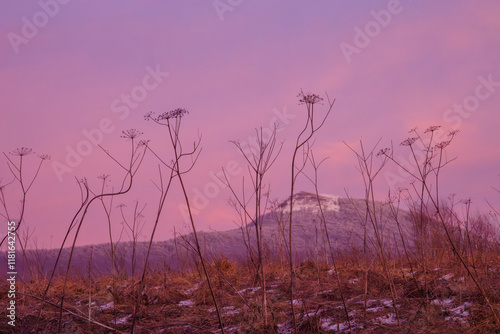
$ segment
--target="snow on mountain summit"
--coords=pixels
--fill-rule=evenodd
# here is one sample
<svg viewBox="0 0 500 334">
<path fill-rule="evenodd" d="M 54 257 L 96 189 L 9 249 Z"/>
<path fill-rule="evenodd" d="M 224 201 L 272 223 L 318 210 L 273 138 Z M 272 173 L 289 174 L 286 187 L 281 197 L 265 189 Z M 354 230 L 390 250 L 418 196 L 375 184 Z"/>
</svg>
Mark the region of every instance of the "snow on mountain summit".
<svg viewBox="0 0 500 334">
<path fill-rule="evenodd" d="M 318 198 L 315 194 L 307 192 L 302 191 L 294 195 L 294 199 L 293 208 L 294 212 L 299 210 L 312 211 L 319 211 L 318 202 Z M 320 201 L 323 211 L 336 211 L 338 212 L 340 208 L 338 199 L 339 200 L 340 196 L 333 195 L 329 194 L 319 194 Z M 284 213 L 290 213 L 290 199 L 288 199 L 280 205 Z"/>
</svg>

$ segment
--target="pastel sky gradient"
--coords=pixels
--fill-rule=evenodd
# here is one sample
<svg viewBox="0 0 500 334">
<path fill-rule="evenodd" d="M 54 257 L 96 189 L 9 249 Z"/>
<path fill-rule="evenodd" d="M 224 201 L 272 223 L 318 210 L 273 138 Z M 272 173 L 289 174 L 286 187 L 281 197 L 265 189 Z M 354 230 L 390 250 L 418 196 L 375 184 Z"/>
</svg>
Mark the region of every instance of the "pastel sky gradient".
<svg viewBox="0 0 500 334">
<path fill-rule="evenodd" d="M 117 1 L 42 0 L 38 1 L 9 1 L 0 3 L 0 149 L 6 153 L 23 146 L 52 157 L 44 165 L 28 197 L 25 228 L 29 226 L 38 247 L 53 247 L 59 244 L 79 204 L 80 193 L 74 178 L 86 177 L 96 192 L 100 186 L 99 174 L 111 174 L 111 187 L 121 180 L 121 171 L 96 147 L 74 168 L 58 178 L 53 168 L 55 162 L 65 164 L 68 146 L 74 150 L 85 137 L 82 131 L 96 129 L 103 119 L 109 119 L 114 130 L 103 135 L 102 145 L 119 159 L 127 158 L 128 143 L 120 136 L 122 130 L 136 128 L 144 133 L 140 139 L 150 139 L 153 148 L 167 152 L 164 130 L 142 119 L 149 110 L 159 113 L 181 107 L 190 111 L 183 124 L 183 138 L 188 144 L 202 134 L 202 153 L 194 169 L 186 178 L 189 194 L 193 197 L 214 180 L 210 175 L 233 161 L 244 168 L 231 179 L 239 186 L 244 175 L 248 179 L 243 159 L 229 140 L 246 141 L 258 127 L 269 127 L 278 113 L 291 115 L 277 137 L 284 142 L 281 155 L 267 176 L 273 198 L 283 200 L 288 196 L 292 145 L 303 124 L 305 109 L 298 104 L 297 94 L 301 89 L 337 99 L 332 114 L 316 138 L 314 150 L 317 159 L 329 157 L 320 169 L 320 192 L 345 196 L 346 188 L 353 197 L 363 196 L 362 176 L 356 171 L 356 159 L 342 141 L 357 146 L 360 139 L 369 148 L 381 138 L 380 149 L 393 143 L 399 156 L 409 155 L 398 145 L 416 125 L 422 132 L 430 125 L 441 125 L 446 131 L 459 129 L 460 133 L 448 150 L 448 158 L 458 157 L 443 173 L 442 195 L 456 194 L 456 200 L 471 198 L 474 209 L 488 211 L 486 200 L 500 208 L 500 195 L 491 186 L 500 187 L 500 2 L 494 0 L 418 1 L 295 1 Z M 157 181 L 156 160 L 148 154 L 131 192 L 114 201 L 126 204 L 130 215 L 135 202 L 146 203 L 144 236 L 149 235 L 157 203 L 157 192 L 151 180 Z M 237 216 L 227 203 L 230 193 L 228 189 L 221 189 L 194 218 L 199 230 L 223 230 L 236 227 Z M 176 185 L 171 193 L 155 240 L 172 238 L 174 228 L 185 233 L 189 230 L 178 209 L 183 200 Z M 101 243 L 109 240 L 101 206 L 95 205 L 82 230 L 77 244 Z M 356 33 L 376 21 L 373 15 L 392 6 L 397 9 L 378 31 L 371 31 L 370 41 L 347 59 L 341 48 L 342 42 L 355 46 Z M 125 114 L 122 97 L 141 85 L 152 69 L 170 73 L 158 82 L 149 79 L 147 96 Z M 16 216 L 19 196 L 16 184 L 4 188 L 12 216 Z M 0 185 L 8 184 L 12 178 L 3 157 L 0 167 Z M 41 26 L 28 38 L 22 36 L 27 21 L 33 23 L 35 16 Z M 390 185 L 381 177 L 377 183 L 379 199 L 384 200 Z M 472 111 L 453 112 L 453 105 L 479 101 Z M 119 211 L 114 211 L 113 216 L 117 237 L 121 229 Z M 51 8 L 53 17 L 43 22 L 42 7 Z M 298 190 L 312 190 L 311 185 L 304 179 L 298 183 Z M 38 163 L 35 155 L 26 158 L 27 169 Z M 226 4 L 226 11 L 217 10 L 213 3 Z M 485 79 L 494 83 L 477 89 Z M 12 43 L 13 33 L 24 39 Z M 478 91 L 482 98 L 473 100 Z"/>
</svg>

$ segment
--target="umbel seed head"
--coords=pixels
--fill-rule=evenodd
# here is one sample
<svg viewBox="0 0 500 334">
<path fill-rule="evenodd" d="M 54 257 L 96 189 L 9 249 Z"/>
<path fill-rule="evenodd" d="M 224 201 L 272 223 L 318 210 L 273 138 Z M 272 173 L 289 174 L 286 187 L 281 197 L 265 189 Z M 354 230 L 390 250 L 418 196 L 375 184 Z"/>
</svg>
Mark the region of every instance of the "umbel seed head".
<svg viewBox="0 0 500 334">
<path fill-rule="evenodd" d="M 133 139 L 143 134 L 143 133 L 135 129 L 131 129 L 123 131 L 122 132 L 123 135 L 120 137 L 124 138 Z"/>
<path fill-rule="evenodd" d="M 8 152 L 12 155 L 23 156 L 35 153 L 31 148 L 21 147 L 22 148 L 18 148 L 11 152 Z"/>
<path fill-rule="evenodd" d="M 311 93 L 305 93 L 301 92 L 297 95 L 300 99 L 299 100 L 299 105 L 304 104 L 309 104 L 314 105 L 314 104 L 322 102 L 324 100 L 319 95 Z"/>
</svg>

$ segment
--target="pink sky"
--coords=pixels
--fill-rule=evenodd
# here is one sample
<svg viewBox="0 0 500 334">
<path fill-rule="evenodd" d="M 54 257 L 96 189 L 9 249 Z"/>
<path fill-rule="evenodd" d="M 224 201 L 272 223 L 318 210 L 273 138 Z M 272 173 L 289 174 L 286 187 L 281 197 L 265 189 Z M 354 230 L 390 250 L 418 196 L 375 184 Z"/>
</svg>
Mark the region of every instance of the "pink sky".
<svg viewBox="0 0 500 334">
<path fill-rule="evenodd" d="M 25 228 L 29 227 L 40 248 L 59 245 L 79 203 L 79 191 L 74 178 L 87 177 L 95 192 L 99 189 L 98 175 L 109 174 L 115 187 L 121 178 L 121 171 L 96 147 L 70 171 L 58 176 L 54 169 L 55 163 L 66 164 L 67 148 L 74 149 L 86 138 L 82 132 L 98 129 L 101 121 L 108 119 L 111 130 L 103 134 L 101 144 L 119 159 L 126 159 L 128 143 L 120 137 L 122 130 L 134 128 L 144 132 L 141 139 L 150 139 L 154 149 L 167 150 L 166 139 L 161 128 L 143 120 L 144 113 L 151 111 L 159 113 L 180 107 L 190 110 L 183 124 L 185 142 L 189 143 L 201 132 L 203 149 L 196 167 L 185 177 L 190 196 L 200 204 L 204 201 L 195 195 L 216 181 L 209 175 L 232 163 L 244 167 L 244 161 L 229 140 L 245 141 L 253 135 L 256 127 L 269 127 L 278 113 L 290 115 L 277 137 L 284 142 L 283 151 L 266 178 L 271 184 L 271 197 L 283 200 L 288 196 L 292 145 L 304 122 L 304 107 L 298 105 L 297 93 L 302 90 L 336 98 L 333 112 L 316 139 L 314 150 L 317 159 L 329 157 L 320 170 L 320 192 L 345 196 L 345 188 L 353 197 L 361 197 L 363 189 L 355 158 L 342 142 L 357 145 L 360 139 L 369 147 L 382 137 L 381 149 L 394 141 L 398 155 L 408 156 L 398 145 L 409 136 L 408 130 L 416 126 L 422 131 L 430 125 L 441 125 L 445 131 L 459 129 L 460 133 L 448 151 L 449 157 L 458 157 L 444 172 L 441 188 L 443 196 L 454 193 L 457 199 L 472 198 L 475 209 L 487 211 L 486 199 L 500 207 L 500 196 L 491 186 L 500 187 L 500 130 L 500 66 L 500 3 L 494 0 L 466 1 L 377 1 L 350 3 L 338 1 L 286 1 L 185 1 L 181 4 L 156 0 L 114 2 L 43 0 L 39 2 L 9 2 L 0 4 L 0 62 L 1 110 L 0 135 L 1 151 L 7 153 L 19 147 L 30 147 L 38 153 L 50 155 L 28 197 Z M 146 204 L 144 236 L 149 234 L 157 203 L 157 193 L 151 180 L 157 181 L 156 161 L 148 154 L 130 194 L 115 199 L 115 205 L 125 203 L 130 214 L 136 200 Z M 231 192 L 221 187 L 194 218 L 200 230 L 221 230 L 234 228 L 237 217 L 227 203 Z M 178 209 L 182 199 L 177 184 L 171 192 L 155 240 L 170 239 L 174 230 L 189 231 Z M 82 229 L 78 244 L 107 242 L 108 236 L 100 205 L 96 204 Z M 18 205 L 17 184 L 5 188 L 11 215 L 15 218 Z M 4 157 L 0 166 L 1 186 L 12 179 Z M 384 201 L 389 185 L 382 176 L 377 185 L 380 199 Z M 366 29 L 371 37 L 361 45 L 355 34 Z M 475 103 L 462 112 L 453 111 L 454 104 Z M 248 178 L 244 168 L 231 179 L 239 185 L 243 176 Z M 116 236 L 120 231 L 119 211 L 113 213 Z M 137 94 L 139 101 L 125 102 L 122 94 Z M 296 190 L 312 190 L 310 184 L 303 179 Z M 35 155 L 26 157 L 27 166 L 39 163 Z M 346 57 L 346 44 L 358 50 Z"/>
</svg>

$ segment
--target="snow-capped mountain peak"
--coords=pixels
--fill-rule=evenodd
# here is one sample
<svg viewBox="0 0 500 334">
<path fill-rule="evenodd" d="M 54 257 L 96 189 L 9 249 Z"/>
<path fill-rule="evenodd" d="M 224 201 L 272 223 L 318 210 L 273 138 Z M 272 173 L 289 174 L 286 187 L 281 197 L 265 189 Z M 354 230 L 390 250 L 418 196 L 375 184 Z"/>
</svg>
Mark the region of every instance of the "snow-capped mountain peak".
<svg viewBox="0 0 500 334">
<path fill-rule="evenodd" d="M 315 212 L 319 211 L 318 198 L 315 194 L 307 192 L 301 192 L 294 194 L 293 205 L 293 211 L 310 211 Z M 340 196 L 333 195 L 329 194 L 319 194 L 319 198 L 321 206 L 323 211 L 336 211 L 338 212 L 340 208 L 338 199 L 339 200 Z M 290 213 L 290 198 L 280 205 L 284 213 Z"/>
</svg>

